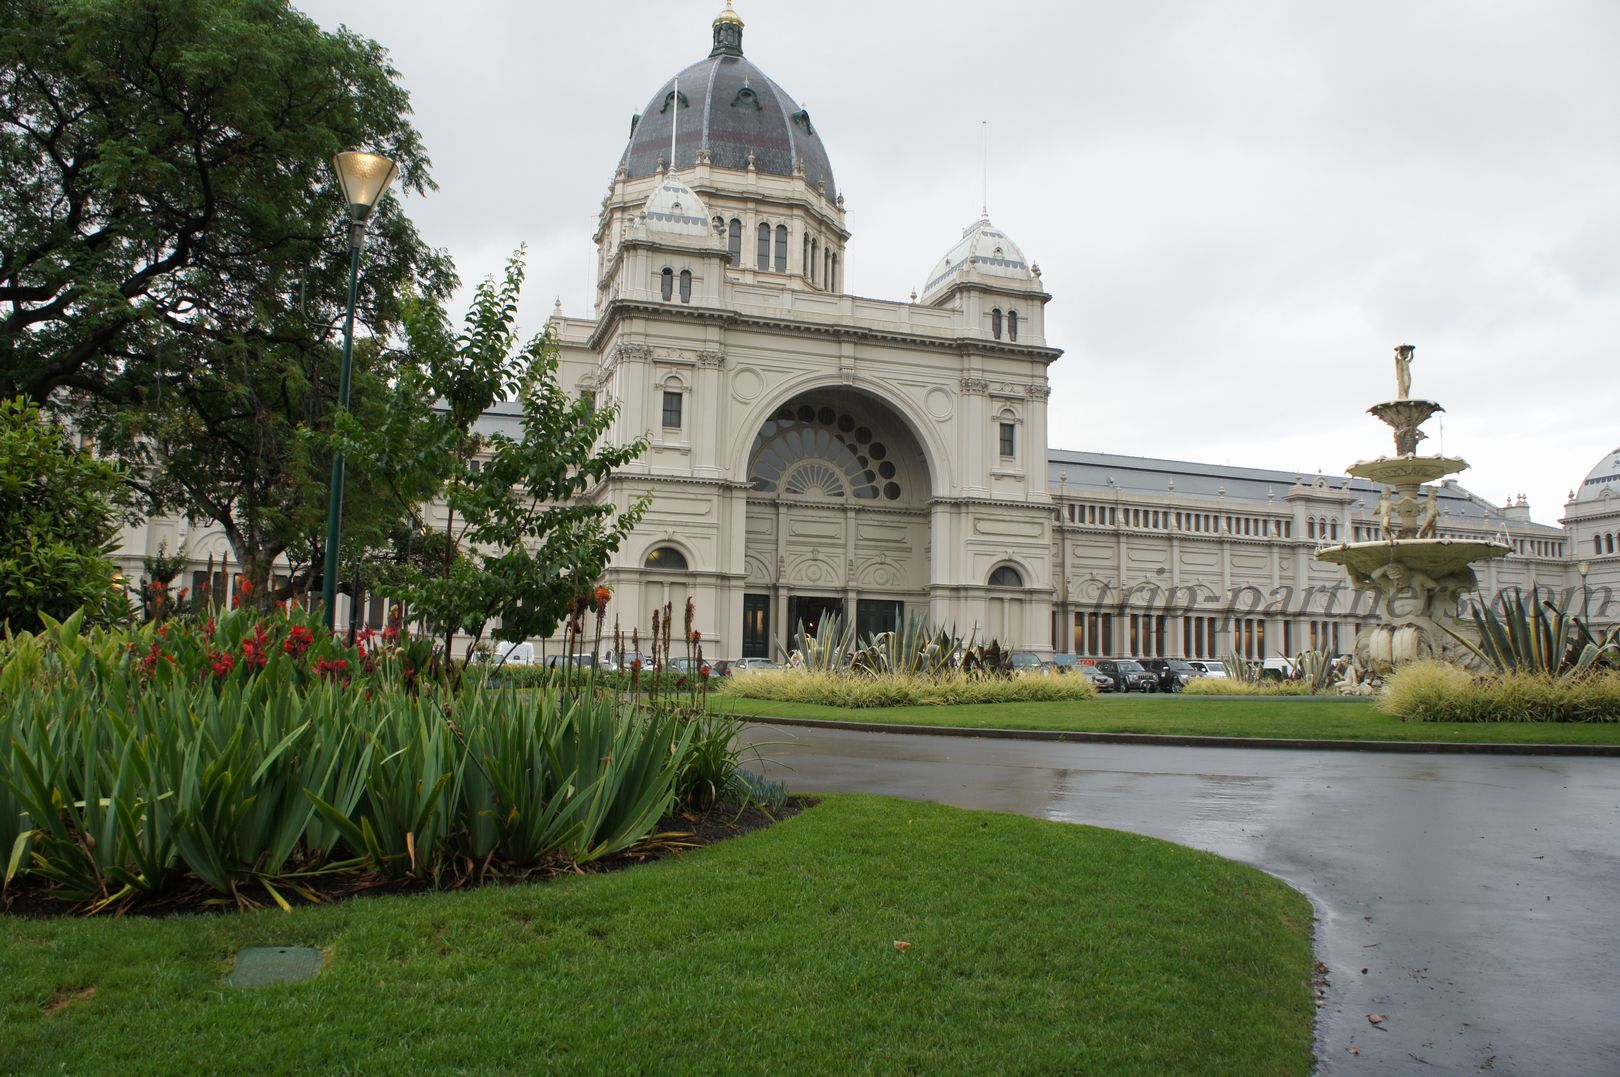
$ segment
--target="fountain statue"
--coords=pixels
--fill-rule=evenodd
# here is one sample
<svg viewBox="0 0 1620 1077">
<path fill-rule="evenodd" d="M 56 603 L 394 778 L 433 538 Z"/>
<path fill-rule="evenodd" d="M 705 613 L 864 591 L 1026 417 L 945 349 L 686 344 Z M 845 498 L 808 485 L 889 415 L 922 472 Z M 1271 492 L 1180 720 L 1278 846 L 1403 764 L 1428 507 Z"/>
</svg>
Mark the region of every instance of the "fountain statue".
<svg viewBox="0 0 1620 1077">
<path fill-rule="evenodd" d="M 1402 344 L 1395 349 L 1397 399 L 1373 406 L 1368 411 L 1393 429 L 1396 454 L 1353 464 L 1347 473 L 1385 485 L 1376 510 L 1380 534 L 1378 539 L 1330 546 L 1316 552 L 1317 559 L 1343 565 L 1355 587 L 1377 593 L 1382 622 L 1358 633 L 1353 649 L 1361 671 L 1381 676 L 1400 663 L 1427 656 L 1465 662 L 1472 656 L 1450 633 L 1465 633 L 1469 627 L 1456 616 L 1458 597 L 1479 588 L 1471 563 L 1506 556 L 1510 547 L 1497 542 L 1459 541 L 1438 537 L 1438 488 L 1424 485 L 1468 468 L 1466 462 L 1456 457 L 1417 455 L 1418 442 L 1426 437 L 1419 427 L 1442 408 L 1437 402 L 1411 398 L 1411 365 L 1415 347 Z"/>
</svg>

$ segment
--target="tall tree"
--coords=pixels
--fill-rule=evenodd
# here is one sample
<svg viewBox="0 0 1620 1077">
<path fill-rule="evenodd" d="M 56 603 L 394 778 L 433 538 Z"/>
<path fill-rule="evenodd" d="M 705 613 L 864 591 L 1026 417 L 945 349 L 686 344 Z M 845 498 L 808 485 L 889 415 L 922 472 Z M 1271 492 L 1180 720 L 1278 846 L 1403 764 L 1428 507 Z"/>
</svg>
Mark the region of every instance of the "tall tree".
<svg viewBox="0 0 1620 1077">
<path fill-rule="evenodd" d="M 318 563 L 321 507 L 330 449 L 319 435 L 332 428 L 337 376 L 337 333 L 346 296 L 346 211 L 328 162 L 337 150 L 369 147 L 400 162 L 403 188 L 421 193 L 431 186 L 420 138 L 408 122 L 409 102 L 380 46 L 345 29 L 329 34 L 279 0 L 0 0 L 0 168 L 10 181 L 0 189 L 0 395 L 13 391 L 72 411 L 79 425 L 126 458 L 152 509 L 171 509 L 222 525 L 238 562 L 262 584 L 278 556 Z M 360 291 L 359 325 L 381 339 L 398 327 L 406 303 L 442 301 L 454 283 L 448 259 L 428 249 L 391 197 L 374 214 Z M 354 405 L 362 411 L 376 401 L 404 353 L 361 343 Z M 367 518 L 364 463 L 351 468 L 348 533 L 361 543 L 387 525 Z"/>
<path fill-rule="evenodd" d="M 509 263 L 503 280 L 480 283 L 462 334 L 453 337 L 438 311 L 424 306 L 410 320 L 409 342 L 421 365 L 399 379 L 386 419 L 372 426 L 350 422 L 344 428 L 354 455 L 390 461 L 391 472 L 416 477 L 433 470 L 442 477 L 433 511 L 421 516 L 433 533 L 424 541 L 443 558 L 437 565 L 404 565 L 400 591 L 413 613 L 443 634 L 446 659 L 456 633 L 477 642 L 495 620 L 494 638 L 514 642 L 553 635 L 573 601 L 593 588 L 612 555 L 646 510 L 647 497 L 616 504 L 602 483 L 646 450 L 645 440 L 618 447 L 604 442 L 616 410 L 595 407 L 592 399 L 573 396 L 559 384 L 557 342 L 547 333 L 520 344 L 514 325 L 524 272 L 521 250 Z M 522 406 L 515 433 L 490 428 L 485 417 L 492 404 L 511 397 Z M 427 421 L 415 417 L 412 401 L 438 399 Z"/>
</svg>

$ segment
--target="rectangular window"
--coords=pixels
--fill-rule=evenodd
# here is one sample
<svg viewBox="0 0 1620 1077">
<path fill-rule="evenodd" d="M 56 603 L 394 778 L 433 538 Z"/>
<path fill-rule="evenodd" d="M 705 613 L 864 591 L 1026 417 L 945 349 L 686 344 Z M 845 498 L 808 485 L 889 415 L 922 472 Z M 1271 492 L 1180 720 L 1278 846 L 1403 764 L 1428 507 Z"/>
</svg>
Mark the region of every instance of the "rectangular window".
<svg viewBox="0 0 1620 1077">
<path fill-rule="evenodd" d="M 999 433 L 1000 453 L 1001 457 L 1011 457 L 1015 456 L 1016 443 L 1015 438 L 1015 424 L 1004 422 L 999 424 Z"/>
<path fill-rule="evenodd" d="M 662 424 L 666 429 L 678 429 L 682 427 L 682 416 L 683 394 L 678 391 L 665 391 L 663 395 Z"/>
</svg>

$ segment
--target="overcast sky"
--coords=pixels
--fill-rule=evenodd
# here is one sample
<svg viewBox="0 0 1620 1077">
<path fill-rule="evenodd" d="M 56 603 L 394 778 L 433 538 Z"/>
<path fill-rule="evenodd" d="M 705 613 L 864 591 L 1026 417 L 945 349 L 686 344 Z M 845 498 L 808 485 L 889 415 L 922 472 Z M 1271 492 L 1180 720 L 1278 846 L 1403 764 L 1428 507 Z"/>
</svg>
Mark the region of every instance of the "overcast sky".
<svg viewBox="0 0 1620 1077">
<path fill-rule="evenodd" d="M 950 0 L 919 4 L 739 0 L 746 54 L 811 113 L 848 203 L 847 289 L 871 297 L 904 299 L 980 210 L 982 120 L 991 122 L 989 214 L 1040 266 L 1049 293 L 1048 341 L 1066 353 L 1051 369 L 1052 446 L 1327 473 L 1393 449 L 1387 430 L 1363 409 L 1394 395 L 1392 346 L 1415 344 L 1414 392 L 1447 406 L 1425 445 L 1469 460 L 1461 483 L 1497 503 L 1524 491 L 1537 521 L 1557 522 L 1567 493 L 1620 439 L 1620 3 L 1535 2 L 1025 2 L 1001 8 Z M 594 221 L 636 113 L 669 75 L 707 55 L 720 0 L 560 4 L 519 0 L 294 0 L 326 28 L 343 23 L 387 46 L 411 96 L 441 190 L 407 204 L 429 241 L 452 252 L 465 282 L 494 273 L 520 242 L 531 251 L 523 323 L 537 331 L 559 295 L 568 314 L 590 315 Z"/>
</svg>

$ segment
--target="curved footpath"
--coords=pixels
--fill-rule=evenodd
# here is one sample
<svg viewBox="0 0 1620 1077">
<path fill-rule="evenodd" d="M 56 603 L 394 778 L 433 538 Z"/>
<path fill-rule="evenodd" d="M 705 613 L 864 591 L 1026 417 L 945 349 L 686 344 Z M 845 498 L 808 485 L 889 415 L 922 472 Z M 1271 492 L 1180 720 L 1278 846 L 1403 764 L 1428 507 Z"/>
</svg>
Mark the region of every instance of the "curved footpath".
<svg viewBox="0 0 1620 1077">
<path fill-rule="evenodd" d="M 1610 759 L 1570 757 L 1616 754 L 1611 747 L 1331 743 L 1332 751 L 1268 742 L 1110 734 L 1060 734 L 911 728 L 928 736 L 837 727 L 855 723 L 787 722 L 747 727 L 745 739 L 762 747 L 768 771 L 798 791 L 870 792 L 1129 830 L 1214 852 L 1268 870 L 1305 892 L 1318 907 L 1317 955 L 1330 971 L 1316 1038 L 1320 1074 L 1458 1073 L 1590 1074 L 1615 1072 L 1620 1053 L 1620 1003 L 1610 965 L 1620 954 L 1620 769 Z M 1464 747 L 1493 753 L 1456 755 Z"/>
</svg>

